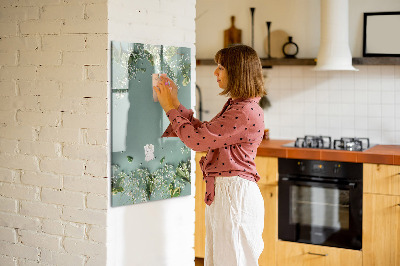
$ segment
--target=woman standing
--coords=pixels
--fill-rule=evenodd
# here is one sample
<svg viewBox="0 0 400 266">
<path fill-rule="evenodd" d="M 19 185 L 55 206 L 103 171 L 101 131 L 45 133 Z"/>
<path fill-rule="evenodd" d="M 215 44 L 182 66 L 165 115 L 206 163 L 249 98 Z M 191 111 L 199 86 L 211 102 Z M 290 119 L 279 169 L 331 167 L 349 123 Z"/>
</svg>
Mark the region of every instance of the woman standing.
<svg viewBox="0 0 400 266">
<path fill-rule="evenodd" d="M 218 65 L 214 73 L 222 91 L 219 95 L 225 95 L 229 97 L 222 110 L 210 122 L 203 122 L 193 117 L 193 111 L 185 108 L 178 102 L 176 85 L 170 79 L 163 77 L 154 90 L 157 94 L 160 103 L 171 123 L 162 137 L 179 137 L 186 146 L 196 151 L 208 151 L 206 156 L 201 158 L 200 165 L 206 185 L 205 203 L 207 204 L 205 216 L 206 222 L 206 242 L 205 265 L 226 266 L 236 266 L 258 265 L 258 259 L 263 249 L 262 233 L 264 225 L 264 205 L 262 196 L 256 183 L 260 178 L 254 162 L 258 147 L 262 141 L 265 127 L 263 111 L 258 104 L 260 98 L 266 94 L 263 83 L 262 69 L 259 58 L 253 49 L 244 45 L 235 45 L 218 51 L 215 56 L 215 61 Z"/>
</svg>

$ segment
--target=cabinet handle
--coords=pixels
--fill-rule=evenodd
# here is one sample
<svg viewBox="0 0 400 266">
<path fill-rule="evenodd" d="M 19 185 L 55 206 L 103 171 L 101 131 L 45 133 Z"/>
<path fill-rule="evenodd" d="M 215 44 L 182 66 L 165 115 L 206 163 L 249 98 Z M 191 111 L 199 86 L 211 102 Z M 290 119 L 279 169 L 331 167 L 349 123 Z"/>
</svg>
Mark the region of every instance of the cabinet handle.
<svg viewBox="0 0 400 266">
<path fill-rule="evenodd" d="M 322 254 L 318 253 L 308 252 L 308 254 L 313 255 L 324 256 L 328 256 L 328 254 Z"/>
</svg>

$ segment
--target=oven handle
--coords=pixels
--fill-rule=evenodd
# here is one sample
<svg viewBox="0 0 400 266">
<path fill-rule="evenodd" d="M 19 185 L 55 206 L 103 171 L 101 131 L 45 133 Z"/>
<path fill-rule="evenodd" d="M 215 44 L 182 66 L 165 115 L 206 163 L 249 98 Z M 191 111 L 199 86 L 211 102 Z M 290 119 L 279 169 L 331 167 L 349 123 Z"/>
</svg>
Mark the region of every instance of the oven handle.
<svg viewBox="0 0 400 266">
<path fill-rule="evenodd" d="M 296 178 L 282 177 L 281 176 L 280 181 L 286 182 L 290 182 L 291 184 L 314 186 L 316 185 L 320 187 L 336 187 L 349 189 L 353 189 L 357 186 L 355 182 L 352 182 L 324 181 L 307 180 Z"/>
</svg>

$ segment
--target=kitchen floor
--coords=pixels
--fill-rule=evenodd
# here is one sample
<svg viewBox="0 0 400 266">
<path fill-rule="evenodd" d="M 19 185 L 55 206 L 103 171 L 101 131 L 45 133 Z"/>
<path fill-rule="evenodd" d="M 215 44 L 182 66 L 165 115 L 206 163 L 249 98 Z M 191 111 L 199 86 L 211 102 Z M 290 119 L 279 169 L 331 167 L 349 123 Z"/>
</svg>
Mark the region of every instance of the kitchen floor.
<svg viewBox="0 0 400 266">
<path fill-rule="evenodd" d="M 204 259 L 202 258 L 197 258 L 196 256 L 195 261 L 195 266 L 204 266 Z"/>
</svg>

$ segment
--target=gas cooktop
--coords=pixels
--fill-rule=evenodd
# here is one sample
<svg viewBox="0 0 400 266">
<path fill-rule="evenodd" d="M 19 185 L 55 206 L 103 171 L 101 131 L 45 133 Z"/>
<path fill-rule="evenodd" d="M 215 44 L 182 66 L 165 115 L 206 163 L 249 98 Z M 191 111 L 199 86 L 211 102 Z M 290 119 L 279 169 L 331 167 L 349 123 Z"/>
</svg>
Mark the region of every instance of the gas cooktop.
<svg viewBox="0 0 400 266">
<path fill-rule="evenodd" d="M 370 145 L 369 138 L 343 137 L 339 139 L 332 141 L 330 136 L 317 136 L 307 135 L 303 137 L 298 137 L 295 142 L 289 143 L 282 146 L 288 147 L 305 148 L 330 149 L 336 150 L 357 151 L 363 151 L 370 148 L 375 145 Z"/>
</svg>

